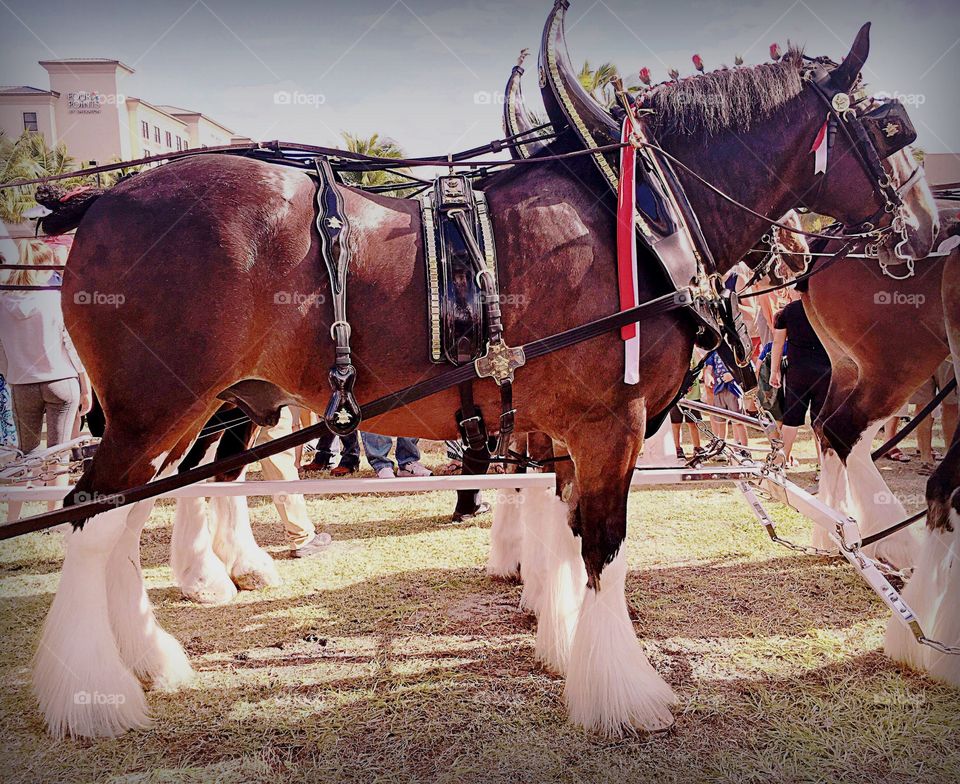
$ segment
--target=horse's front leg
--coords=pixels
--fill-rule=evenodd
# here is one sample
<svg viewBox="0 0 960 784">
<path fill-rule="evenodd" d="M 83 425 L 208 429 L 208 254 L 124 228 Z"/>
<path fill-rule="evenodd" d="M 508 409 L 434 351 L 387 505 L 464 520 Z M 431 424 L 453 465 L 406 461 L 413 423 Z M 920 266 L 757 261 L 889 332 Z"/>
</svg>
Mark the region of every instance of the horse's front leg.
<svg viewBox="0 0 960 784">
<path fill-rule="evenodd" d="M 579 494 L 574 529 L 582 540 L 582 555 L 587 577 L 585 594 L 575 631 L 567 673 L 566 699 L 573 722 L 617 737 L 630 730 L 658 731 L 670 727 L 674 721 L 670 707 L 677 701 L 671 688 L 653 668 L 642 649 L 629 616 L 625 593 L 627 566 L 625 547 L 627 503 L 631 479 L 642 440 L 642 427 L 636 429 L 611 418 L 592 426 L 580 426 L 568 445 L 574 460 Z"/>
</svg>

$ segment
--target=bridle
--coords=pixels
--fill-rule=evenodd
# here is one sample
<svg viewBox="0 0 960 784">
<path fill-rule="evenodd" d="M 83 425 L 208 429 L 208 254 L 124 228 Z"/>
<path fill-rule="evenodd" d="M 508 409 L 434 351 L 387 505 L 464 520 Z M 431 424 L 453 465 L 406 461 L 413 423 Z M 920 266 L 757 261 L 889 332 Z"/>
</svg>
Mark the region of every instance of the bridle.
<svg viewBox="0 0 960 784">
<path fill-rule="evenodd" d="M 856 110 L 865 98 L 853 99 L 849 93 L 834 88 L 831 79 L 833 69 L 826 66 L 835 64 L 825 58 L 807 58 L 810 65 L 802 71 L 801 78 L 808 83 L 827 110 L 826 128 L 827 162 L 838 131 L 843 133 L 882 205 L 874 214 L 844 233 L 871 234 L 873 239 L 864 246 L 866 255 L 878 258 L 886 235 L 892 234 L 899 238 L 894 249 L 895 256 L 912 266 L 913 259 L 903 251 L 909 240 L 902 196 L 919 180 L 920 168 L 916 169 L 903 185 L 897 186 L 883 166 L 882 160 L 905 146 L 907 142 L 881 156 L 864 125 L 863 116 Z M 818 202 L 826 186 L 830 173 L 829 162 L 822 172 L 811 206 Z M 883 106 L 900 105 L 895 99 L 877 103 Z"/>
</svg>

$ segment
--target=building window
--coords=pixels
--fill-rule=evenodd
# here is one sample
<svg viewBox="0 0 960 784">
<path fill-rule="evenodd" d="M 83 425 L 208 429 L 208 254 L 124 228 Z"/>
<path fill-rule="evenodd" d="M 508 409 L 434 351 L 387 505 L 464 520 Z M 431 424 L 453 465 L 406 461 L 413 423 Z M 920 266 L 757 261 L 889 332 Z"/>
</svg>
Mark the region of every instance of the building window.
<svg viewBox="0 0 960 784">
<path fill-rule="evenodd" d="M 180 152 L 183 148 L 183 144 L 182 139 L 179 135 L 177 136 L 176 137 L 176 149 Z"/>
<path fill-rule="evenodd" d="M 160 130 L 158 126 L 154 126 L 154 139 L 157 144 L 161 143 L 160 142 Z"/>
<path fill-rule="evenodd" d="M 167 131 L 165 134 L 165 142 L 167 148 L 173 148 L 172 136 L 171 132 Z"/>
<path fill-rule="evenodd" d="M 23 118 L 24 130 L 27 131 L 37 132 L 38 130 L 37 112 L 23 112 Z"/>
<path fill-rule="evenodd" d="M 141 121 L 141 133 L 143 138 L 149 140 L 150 136 L 149 125 L 147 121 Z"/>
<path fill-rule="evenodd" d="M 184 140 L 183 145 L 183 150 L 185 151 L 189 149 L 188 141 Z"/>
<path fill-rule="evenodd" d="M 144 148 L 143 152 L 143 156 L 144 158 L 151 157 L 152 154 L 150 150 Z"/>
</svg>

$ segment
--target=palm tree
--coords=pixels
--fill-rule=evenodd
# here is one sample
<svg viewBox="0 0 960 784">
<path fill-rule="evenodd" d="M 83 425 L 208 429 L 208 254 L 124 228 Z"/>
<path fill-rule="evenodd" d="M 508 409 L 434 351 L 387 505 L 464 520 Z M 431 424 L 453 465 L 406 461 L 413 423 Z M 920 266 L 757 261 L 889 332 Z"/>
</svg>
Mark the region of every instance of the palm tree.
<svg viewBox="0 0 960 784">
<path fill-rule="evenodd" d="M 615 99 L 611 82 L 619 75 L 616 66 L 611 63 L 603 63 L 595 70 L 591 68 L 589 61 L 585 61 L 578 76 L 581 86 L 603 106 L 608 107 L 612 105 Z"/>
<path fill-rule="evenodd" d="M 405 153 L 398 143 L 386 137 L 381 138 L 379 134 L 375 133 L 369 137 L 364 137 L 344 131 L 342 136 L 346 144 L 346 150 L 354 153 L 383 158 L 395 158 L 400 159 L 405 157 Z M 395 173 L 387 171 L 369 171 L 365 172 L 343 172 L 343 178 L 345 182 L 361 186 L 376 186 L 394 184 L 400 185 L 409 182 L 402 177 Z"/>
<path fill-rule="evenodd" d="M 65 145 L 61 143 L 52 148 L 48 146 L 44 137 L 39 133 L 26 131 L 14 141 L 0 131 L 0 184 L 22 179 L 31 179 L 69 172 L 76 168 L 74 159 L 68 155 Z M 0 190 L 0 218 L 7 223 L 18 223 L 23 221 L 23 212 L 35 205 L 34 198 L 35 186 L 18 187 Z M 69 180 L 63 184 L 69 185 Z"/>
</svg>

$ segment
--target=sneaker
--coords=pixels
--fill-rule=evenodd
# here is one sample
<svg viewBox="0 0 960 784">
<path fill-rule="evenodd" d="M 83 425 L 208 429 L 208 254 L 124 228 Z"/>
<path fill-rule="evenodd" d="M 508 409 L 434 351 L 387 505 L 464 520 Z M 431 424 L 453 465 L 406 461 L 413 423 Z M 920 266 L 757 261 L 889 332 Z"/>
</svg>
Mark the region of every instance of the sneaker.
<svg viewBox="0 0 960 784">
<path fill-rule="evenodd" d="M 485 501 L 481 501 L 478 507 L 472 512 L 455 512 L 452 516 L 452 522 L 462 522 L 487 513 L 491 510 L 491 505 Z"/>
<path fill-rule="evenodd" d="M 397 478 L 391 465 L 388 465 L 383 467 L 376 471 L 377 478 L 384 479 L 390 479 Z"/>
<path fill-rule="evenodd" d="M 681 447 L 677 447 L 676 452 L 676 456 L 678 460 L 686 460 L 686 456 L 684 451 Z"/>
<path fill-rule="evenodd" d="M 292 550 L 291 557 L 297 559 L 313 557 L 328 548 L 332 542 L 332 536 L 328 533 L 318 533 L 310 541 L 296 549 Z"/>
<path fill-rule="evenodd" d="M 398 475 L 400 477 L 429 477 L 433 473 L 418 461 L 414 461 L 399 468 Z"/>
</svg>

